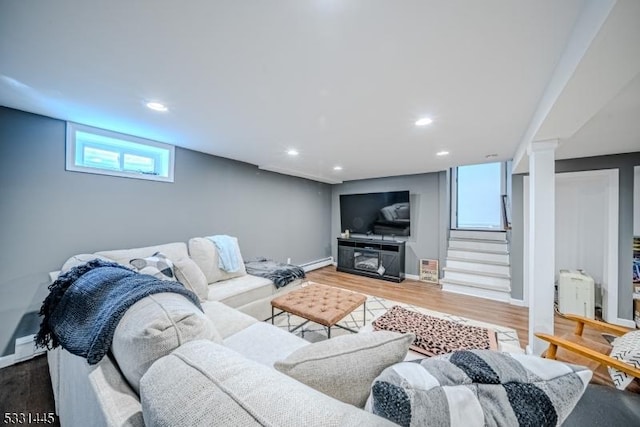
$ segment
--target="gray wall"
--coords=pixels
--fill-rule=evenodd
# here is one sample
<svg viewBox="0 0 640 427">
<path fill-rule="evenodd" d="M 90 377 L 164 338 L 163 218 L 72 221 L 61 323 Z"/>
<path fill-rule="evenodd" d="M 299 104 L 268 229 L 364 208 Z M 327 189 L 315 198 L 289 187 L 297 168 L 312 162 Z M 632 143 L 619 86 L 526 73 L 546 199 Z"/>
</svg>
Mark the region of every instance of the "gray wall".
<svg viewBox="0 0 640 427">
<path fill-rule="evenodd" d="M 524 276 L 523 264 L 524 248 L 524 223 L 523 200 L 523 175 L 512 175 L 511 184 L 511 223 L 512 229 L 509 231 L 510 235 L 510 257 L 512 282 L 511 285 L 511 299 L 524 300 L 523 284 Z"/>
<path fill-rule="evenodd" d="M 332 186 L 331 223 L 332 238 L 331 247 L 333 257 L 337 257 L 337 238 L 341 232 L 339 198 L 340 194 L 351 194 L 409 190 L 411 206 L 411 236 L 407 238 L 397 237 L 398 240 L 406 239 L 406 274 L 418 275 L 418 260 L 422 258 L 433 259 L 439 259 L 440 269 L 444 264 L 446 256 L 448 221 L 447 186 L 446 172 L 431 173 L 351 181 Z"/>
<path fill-rule="evenodd" d="M 640 152 L 633 153 L 564 160 L 558 160 L 555 164 L 556 173 L 609 169 L 619 169 L 619 230 L 618 237 L 619 241 L 618 264 L 619 268 L 618 317 L 626 319 L 633 319 L 632 300 L 632 263 L 633 221 L 634 167 L 640 164 Z M 515 175 L 513 181 L 513 222 L 512 239 L 519 241 L 521 247 L 523 240 L 523 181 L 522 176 Z M 512 297 L 516 298 L 523 293 L 523 261 L 521 252 L 517 255 L 514 251 L 516 241 L 512 240 Z"/>
<path fill-rule="evenodd" d="M 301 263 L 330 256 L 331 216 L 331 189 L 329 185 L 259 170 L 256 166 L 183 149 L 176 148 L 175 183 L 164 183 L 65 171 L 65 122 L 6 108 L 0 108 L 0 300 L 0 356 L 13 353 L 13 339 L 33 332 L 40 320 L 34 314 L 47 294 L 48 272 L 57 270 L 70 255 L 101 250 L 136 247 L 178 241 L 187 241 L 190 237 L 217 234 L 229 234 L 238 236 L 244 258 L 261 256 Z"/>
</svg>

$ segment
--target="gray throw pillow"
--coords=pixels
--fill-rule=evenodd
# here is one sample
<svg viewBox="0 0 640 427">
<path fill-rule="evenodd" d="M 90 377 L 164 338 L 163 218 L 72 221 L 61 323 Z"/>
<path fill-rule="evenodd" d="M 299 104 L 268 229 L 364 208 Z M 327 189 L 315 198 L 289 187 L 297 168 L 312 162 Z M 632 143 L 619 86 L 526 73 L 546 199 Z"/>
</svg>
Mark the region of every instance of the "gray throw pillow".
<svg viewBox="0 0 640 427">
<path fill-rule="evenodd" d="M 293 352 L 286 359 L 273 364 L 276 369 L 301 382 L 341 401 L 362 408 L 366 402 L 373 380 L 387 367 L 404 359 L 412 342 L 416 336 L 412 334 L 402 334 L 386 331 L 367 332 L 340 336 L 324 341 L 311 344 Z"/>
<path fill-rule="evenodd" d="M 402 362 L 387 368 L 373 383 L 365 409 L 405 427 L 429 425 L 458 427 L 511 426 L 523 425 L 548 426 L 561 425 L 579 400 L 591 378 L 592 372 L 586 368 L 529 355 L 504 353 L 488 350 L 457 351 L 457 352 L 422 360 L 418 363 Z"/>
<path fill-rule="evenodd" d="M 130 260 L 130 263 L 139 273 L 151 275 L 159 279 L 175 281 L 175 276 L 173 270 L 173 263 L 163 254 L 159 252 L 155 252 L 152 256 L 144 258 L 137 258 Z"/>
<path fill-rule="evenodd" d="M 184 257 L 173 261 L 173 268 L 176 279 L 188 289 L 195 293 L 199 298 L 201 302 L 207 300 L 208 292 L 208 286 L 206 278 L 204 274 L 193 260 L 186 257 Z"/>
<path fill-rule="evenodd" d="M 111 350 L 122 372 L 134 390 L 139 392 L 139 381 L 150 366 L 157 360 L 189 341 L 203 339 L 219 342 L 223 341 L 213 324 L 203 312 L 184 296 L 174 293 L 158 293 L 143 298 L 128 309 L 118 324 L 114 334 Z"/>
</svg>

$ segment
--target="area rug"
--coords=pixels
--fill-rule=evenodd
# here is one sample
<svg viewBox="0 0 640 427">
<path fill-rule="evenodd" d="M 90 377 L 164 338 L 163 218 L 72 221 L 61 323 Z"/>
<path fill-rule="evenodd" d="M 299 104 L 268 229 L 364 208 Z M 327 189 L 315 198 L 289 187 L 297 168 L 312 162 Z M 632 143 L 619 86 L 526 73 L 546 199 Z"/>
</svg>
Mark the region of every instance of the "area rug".
<svg viewBox="0 0 640 427">
<path fill-rule="evenodd" d="M 366 307 L 366 325 L 363 326 L 363 320 L 364 310 L 359 307 L 337 324 L 356 330 L 373 331 L 372 321 L 384 314 L 394 306 L 399 306 L 409 310 L 460 324 L 485 328 L 495 331 L 496 340 L 499 350 L 516 353 L 524 353 L 518 338 L 517 331 L 511 328 L 470 319 L 436 311 L 413 305 L 386 299 L 375 296 L 368 296 Z M 310 342 L 315 342 L 327 339 L 327 330 L 323 326 L 311 322 L 294 332 L 299 336 Z M 275 325 L 287 331 L 303 323 L 305 319 L 292 315 L 283 314 L 275 318 Z M 331 333 L 332 337 L 351 333 L 338 327 L 333 327 Z"/>
<path fill-rule="evenodd" d="M 384 330 L 402 333 L 414 333 L 416 337 L 410 349 L 428 356 L 435 356 L 449 353 L 460 350 L 498 350 L 495 331 L 488 328 L 463 324 L 440 318 L 420 313 L 396 305 L 372 322 L 374 330 Z"/>
</svg>

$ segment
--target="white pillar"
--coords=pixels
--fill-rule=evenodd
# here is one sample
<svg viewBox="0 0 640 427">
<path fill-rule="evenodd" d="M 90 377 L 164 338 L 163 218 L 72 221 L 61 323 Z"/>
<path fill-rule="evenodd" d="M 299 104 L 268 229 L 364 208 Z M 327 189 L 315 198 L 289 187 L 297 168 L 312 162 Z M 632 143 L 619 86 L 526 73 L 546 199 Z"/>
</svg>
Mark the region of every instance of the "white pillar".
<svg viewBox="0 0 640 427">
<path fill-rule="evenodd" d="M 548 346 L 542 341 L 534 337 L 534 332 L 553 334 L 554 330 L 554 307 L 555 253 L 555 150 L 558 144 L 557 140 L 531 142 L 529 149 L 529 166 L 530 180 L 529 203 L 529 270 L 529 343 L 528 352 L 539 356 Z"/>
</svg>

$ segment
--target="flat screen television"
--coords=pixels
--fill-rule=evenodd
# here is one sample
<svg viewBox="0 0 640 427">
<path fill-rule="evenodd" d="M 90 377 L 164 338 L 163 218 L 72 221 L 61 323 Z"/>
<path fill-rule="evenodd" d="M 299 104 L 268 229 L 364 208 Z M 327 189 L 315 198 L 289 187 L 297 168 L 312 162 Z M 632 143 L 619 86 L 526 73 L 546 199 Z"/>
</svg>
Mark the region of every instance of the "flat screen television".
<svg viewBox="0 0 640 427">
<path fill-rule="evenodd" d="M 351 233 L 362 234 L 410 236 L 410 191 L 395 191 L 387 192 L 360 194 L 348 194 L 340 195 L 340 206 L 341 228 L 343 232 L 348 229 Z"/>
</svg>

